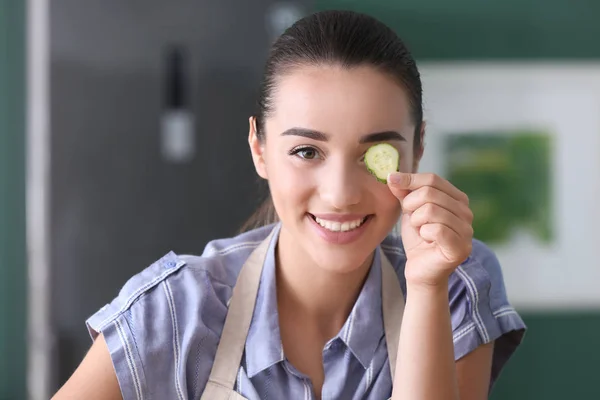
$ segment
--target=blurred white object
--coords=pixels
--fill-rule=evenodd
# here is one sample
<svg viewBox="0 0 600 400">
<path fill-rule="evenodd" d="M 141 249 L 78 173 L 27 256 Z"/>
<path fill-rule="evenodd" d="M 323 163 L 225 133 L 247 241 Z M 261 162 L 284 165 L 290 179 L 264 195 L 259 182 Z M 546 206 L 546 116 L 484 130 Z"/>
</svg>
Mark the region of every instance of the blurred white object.
<svg viewBox="0 0 600 400">
<path fill-rule="evenodd" d="M 183 48 L 179 46 L 174 46 L 167 50 L 164 83 L 164 105 L 161 121 L 160 145 L 163 158 L 168 162 L 183 163 L 191 161 L 195 154 L 195 139 L 194 118 L 191 112 L 189 94 L 190 81 L 187 69 L 187 58 Z"/>
<path fill-rule="evenodd" d="M 184 109 L 171 109 L 164 112 L 162 116 L 161 125 L 161 152 L 163 157 L 166 161 L 179 163 L 191 161 L 195 154 L 194 120 L 192 113 Z"/>
</svg>

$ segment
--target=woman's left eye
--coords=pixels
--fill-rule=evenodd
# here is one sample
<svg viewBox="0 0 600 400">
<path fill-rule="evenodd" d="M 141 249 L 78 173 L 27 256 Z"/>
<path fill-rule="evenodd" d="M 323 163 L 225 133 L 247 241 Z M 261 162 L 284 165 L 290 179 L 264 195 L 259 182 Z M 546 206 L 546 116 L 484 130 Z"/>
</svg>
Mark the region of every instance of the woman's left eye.
<svg viewBox="0 0 600 400">
<path fill-rule="evenodd" d="M 311 160 L 315 159 L 319 157 L 319 154 L 317 150 L 311 147 L 299 147 L 291 150 L 290 155 L 296 155 L 303 159 L 307 160 Z"/>
</svg>

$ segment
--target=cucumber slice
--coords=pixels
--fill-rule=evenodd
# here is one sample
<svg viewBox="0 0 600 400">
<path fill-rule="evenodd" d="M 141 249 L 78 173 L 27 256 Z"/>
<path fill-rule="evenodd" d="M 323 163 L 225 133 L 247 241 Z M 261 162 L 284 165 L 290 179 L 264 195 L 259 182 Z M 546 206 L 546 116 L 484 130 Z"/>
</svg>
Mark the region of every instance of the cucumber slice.
<svg viewBox="0 0 600 400">
<path fill-rule="evenodd" d="M 380 143 L 370 147 L 365 154 L 365 163 L 368 171 L 376 177 L 379 182 L 386 184 L 388 174 L 399 170 L 399 159 L 400 159 L 398 151 L 392 145 L 385 143 Z"/>
</svg>

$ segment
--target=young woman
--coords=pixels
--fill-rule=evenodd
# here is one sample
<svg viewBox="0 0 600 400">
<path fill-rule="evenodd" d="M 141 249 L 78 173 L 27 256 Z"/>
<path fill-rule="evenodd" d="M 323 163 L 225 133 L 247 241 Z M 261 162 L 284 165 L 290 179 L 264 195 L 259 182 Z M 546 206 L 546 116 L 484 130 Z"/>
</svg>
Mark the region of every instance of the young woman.
<svg viewBox="0 0 600 400">
<path fill-rule="evenodd" d="M 88 355 L 54 399 L 307 399 L 340 399 L 483 400 L 521 340 L 526 326 L 507 300 L 498 258 L 482 243 L 472 238 L 472 217 L 467 196 L 447 181 L 435 175 L 417 173 L 425 133 L 420 76 L 411 54 L 393 31 L 371 17 L 350 12 L 327 11 L 306 17 L 287 30 L 275 43 L 266 65 L 257 114 L 249 119 L 249 144 L 257 174 L 268 182 L 271 199 L 251 223 L 251 229 L 236 237 L 210 242 L 200 257 L 169 254 L 130 279 L 116 298 L 86 321 L 94 342 Z M 400 172 L 390 174 L 386 183 L 379 182 L 365 167 L 364 154 L 375 143 L 390 143 L 400 154 Z M 390 233 L 400 218 L 400 237 Z"/>
</svg>

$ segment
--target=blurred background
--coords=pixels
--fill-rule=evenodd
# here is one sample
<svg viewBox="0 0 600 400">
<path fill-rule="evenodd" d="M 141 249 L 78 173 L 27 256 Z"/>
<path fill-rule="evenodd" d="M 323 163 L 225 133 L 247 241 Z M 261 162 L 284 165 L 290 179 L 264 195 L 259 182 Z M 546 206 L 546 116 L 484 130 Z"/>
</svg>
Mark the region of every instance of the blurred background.
<svg viewBox="0 0 600 400">
<path fill-rule="evenodd" d="M 493 393 L 492 400 L 600 398 L 596 375 L 600 370 L 600 262 L 597 257 L 599 212 L 595 198 L 600 192 L 600 2 L 560 0 L 351 0 L 222 0 L 218 1 L 0 0 L 0 400 L 47 399 L 70 376 L 91 344 L 83 321 L 115 296 L 126 279 L 171 249 L 181 253 L 200 253 L 208 240 L 233 234 L 259 203 L 259 192 L 246 143 L 247 119 L 253 109 L 262 68 L 271 41 L 294 21 L 313 11 L 335 8 L 363 11 L 379 18 L 398 32 L 417 58 L 423 77 L 428 135 L 422 169 L 442 174 L 470 195 L 475 215 L 475 234 L 495 249 L 503 265 L 509 297 L 530 328 L 523 345 L 509 363 Z M 240 163 L 222 163 L 222 151 Z"/>
</svg>

